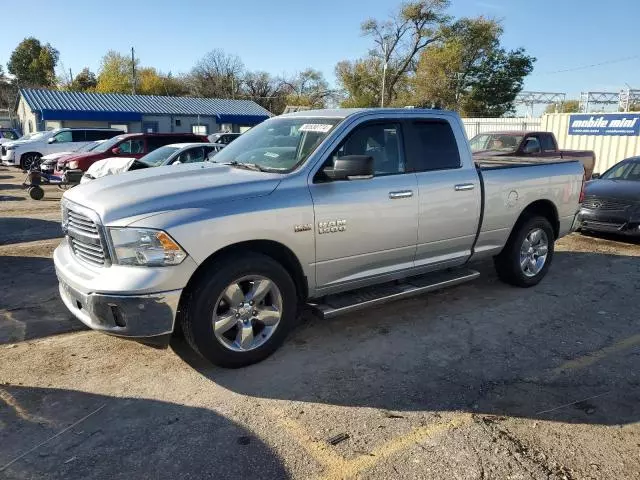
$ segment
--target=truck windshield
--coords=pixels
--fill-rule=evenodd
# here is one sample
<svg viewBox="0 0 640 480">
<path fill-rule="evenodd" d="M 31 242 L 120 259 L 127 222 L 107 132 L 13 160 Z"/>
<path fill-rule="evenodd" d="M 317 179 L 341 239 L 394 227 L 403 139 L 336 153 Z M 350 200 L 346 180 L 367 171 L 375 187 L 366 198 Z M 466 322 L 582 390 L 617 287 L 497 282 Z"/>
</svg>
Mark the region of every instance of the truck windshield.
<svg viewBox="0 0 640 480">
<path fill-rule="evenodd" d="M 266 170 L 285 173 L 294 169 L 305 161 L 330 132 L 342 119 L 336 118 L 320 118 L 287 117 L 270 119 L 254 127 L 239 137 L 219 152 L 213 158 L 216 163 L 248 164 L 256 166 Z"/>
<path fill-rule="evenodd" d="M 508 152 L 515 151 L 523 139 L 523 135 L 495 134 L 478 134 L 470 140 L 470 144 L 472 152 L 487 151 L 497 151 Z"/>
</svg>

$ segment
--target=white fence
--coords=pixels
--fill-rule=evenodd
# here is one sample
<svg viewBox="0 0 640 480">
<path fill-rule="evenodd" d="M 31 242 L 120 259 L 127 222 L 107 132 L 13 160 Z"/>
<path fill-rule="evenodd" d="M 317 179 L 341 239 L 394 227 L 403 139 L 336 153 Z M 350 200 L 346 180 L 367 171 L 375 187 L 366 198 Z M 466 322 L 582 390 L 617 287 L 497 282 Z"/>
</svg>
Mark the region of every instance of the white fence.
<svg viewBox="0 0 640 480">
<path fill-rule="evenodd" d="M 469 139 L 480 133 L 494 131 L 533 131 L 541 129 L 542 122 L 541 118 L 518 117 L 516 118 L 462 118 L 467 135 Z"/>
</svg>

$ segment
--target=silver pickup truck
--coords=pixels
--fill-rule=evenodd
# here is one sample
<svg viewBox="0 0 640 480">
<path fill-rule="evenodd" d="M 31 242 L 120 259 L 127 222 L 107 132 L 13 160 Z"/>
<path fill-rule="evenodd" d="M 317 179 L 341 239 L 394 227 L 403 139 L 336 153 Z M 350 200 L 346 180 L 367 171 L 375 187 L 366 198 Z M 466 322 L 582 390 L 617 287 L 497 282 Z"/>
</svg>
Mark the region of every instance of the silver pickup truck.
<svg viewBox="0 0 640 480">
<path fill-rule="evenodd" d="M 276 117 L 256 126 L 217 154 L 212 162 L 141 170 L 97 180 L 65 192 L 62 202 L 63 230 L 67 236 L 53 254 L 63 302 L 76 317 L 93 329 L 146 342 L 167 343 L 173 331 L 182 330 L 190 346 L 213 363 L 227 367 L 239 367 L 263 360 L 282 343 L 304 304 L 324 318 L 471 280 L 480 275 L 468 265 L 492 257 L 500 279 L 523 288 L 537 284 L 546 274 L 553 257 L 555 240 L 571 231 L 584 188 L 584 167 L 576 160 L 535 165 L 475 164 L 459 117 L 451 112 L 408 109 L 339 110 L 303 111 Z"/>
</svg>

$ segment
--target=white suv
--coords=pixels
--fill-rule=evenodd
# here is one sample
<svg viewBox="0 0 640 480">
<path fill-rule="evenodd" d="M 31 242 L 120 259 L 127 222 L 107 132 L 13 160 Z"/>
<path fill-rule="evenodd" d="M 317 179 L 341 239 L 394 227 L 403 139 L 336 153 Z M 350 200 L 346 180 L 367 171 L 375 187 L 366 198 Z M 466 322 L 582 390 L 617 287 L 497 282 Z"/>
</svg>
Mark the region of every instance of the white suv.
<svg viewBox="0 0 640 480">
<path fill-rule="evenodd" d="M 92 142 L 99 140 L 105 140 L 126 133 L 121 130 L 115 129 L 83 128 L 64 128 L 43 132 L 38 132 L 32 135 L 28 139 L 4 143 L 0 148 L 0 159 L 3 165 L 18 166 L 24 169 L 29 169 L 35 164 L 39 164 L 42 156 L 52 153 L 64 151 L 75 151 Z"/>
</svg>

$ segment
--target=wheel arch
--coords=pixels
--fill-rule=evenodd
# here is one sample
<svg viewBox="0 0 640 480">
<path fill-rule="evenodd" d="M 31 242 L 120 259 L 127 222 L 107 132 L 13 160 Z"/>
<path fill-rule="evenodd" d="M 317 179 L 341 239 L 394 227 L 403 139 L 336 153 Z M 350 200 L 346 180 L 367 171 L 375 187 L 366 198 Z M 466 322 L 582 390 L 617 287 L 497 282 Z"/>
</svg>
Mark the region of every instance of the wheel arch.
<svg viewBox="0 0 640 480">
<path fill-rule="evenodd" d="M 540 216 L 546 218 L 551 225 L 553 230 L 555 239 L 558 239 L 560 228 L 559 215 L 555 204 L 549 200 L 536 200 L 530 204 L 522 211 L 515 224 L 511 234 L 517 230 L 515 227 L 520 225 L 525 220 L 534 216 Z"/>
<path fill-rule="evenodd" d="M 282 265 L 291 277 L 295 285 L 298 297 L 301 302 L 307 298 L 308 294 L 308 282 L 303 270 L 302 266 L 293 251 L 283 244 L 272 240 L 251 240 L 229 245 L 219 250 L 210 255 L 207 259 L 200 264 L 189 280 L 183 292 L 182 299 L 186 298 L 204 273 L 210 269 L 215 263 L 226 256 L 248 252 L 259 253 L 270 257 L 274 260 Z"/>
</svg>

